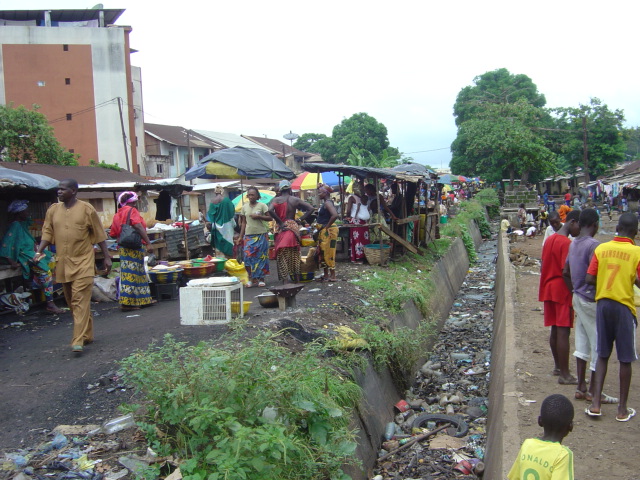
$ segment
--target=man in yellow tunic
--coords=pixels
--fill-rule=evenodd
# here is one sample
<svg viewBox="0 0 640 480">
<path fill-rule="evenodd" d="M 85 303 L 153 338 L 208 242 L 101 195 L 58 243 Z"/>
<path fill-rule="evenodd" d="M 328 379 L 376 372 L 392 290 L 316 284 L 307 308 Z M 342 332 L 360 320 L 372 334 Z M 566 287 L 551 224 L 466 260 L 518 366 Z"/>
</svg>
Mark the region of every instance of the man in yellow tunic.
<svg viewBox="0 0 640 480">
<path fill-rule="evenodd" d="M 112 267 L 106 244 L 106 233 L 94 208 L 88 203 L 77 199 L 78 184 L 76 180 L 68 179 L 60 182 L 57 193 L 59 202 L 50 206 L 46 213 L 41 242 L 37 249 L 34 259 L 36 262 L 41 258 L 43 249 L 52 244 L 56 245 L 56 281 L 62 284 L 66 302 L 70 308 L 74 322 L 73 338 L 71 343 L 73 352 L 82 353 L 84 345 L 93 341 L 93 321 L 90 308 L 93 279 L 95 275 L 95 257 L 93 245 L 98 243 L 104 255 L 104 266 L 108 273 Z"/>
</svg>

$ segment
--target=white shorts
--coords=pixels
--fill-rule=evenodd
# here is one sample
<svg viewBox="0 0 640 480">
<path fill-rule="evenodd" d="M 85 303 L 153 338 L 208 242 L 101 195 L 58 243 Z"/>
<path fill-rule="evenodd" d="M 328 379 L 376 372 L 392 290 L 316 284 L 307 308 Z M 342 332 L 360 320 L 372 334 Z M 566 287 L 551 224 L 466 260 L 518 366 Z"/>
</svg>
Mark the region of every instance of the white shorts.
<svg viewBox="0 0 640 480">
<path fill-rule="evenodd" d="M 596 339 L 596 302 L 590 302 L 585 300 L 577 294 L 573 294 L 573 306 L 575 314 L 575 349 L 574 356 L 585 361 L 590 361 L 590 370 L 595 372 L 597 357 L 596 348 L 597 344 Z"/>
</svg>

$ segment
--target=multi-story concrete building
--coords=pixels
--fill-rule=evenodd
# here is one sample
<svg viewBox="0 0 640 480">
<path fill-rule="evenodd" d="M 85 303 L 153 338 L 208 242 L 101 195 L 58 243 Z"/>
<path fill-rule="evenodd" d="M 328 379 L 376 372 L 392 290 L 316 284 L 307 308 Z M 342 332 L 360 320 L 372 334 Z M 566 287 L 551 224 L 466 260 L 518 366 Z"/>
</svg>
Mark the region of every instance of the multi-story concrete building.
<svg viewBox="0 0 640 480">
<path fill-rule="evenodd" d="M 131 27 L 113 25 L 125 10 L 119 9 L 89 9 L 85 10 L 40 10 L 0 11 L 0 104 L 29 107 L 40 105 L 39 111 L 47 116 L 58 140 L 64 148 L 79 155 L 79 165 L 88 166 L 91 161 L 114 164 L 138 174 L 144 152 L 144 134 L 140 69 L 131 66 L 129 39 Z"/>
</svg>

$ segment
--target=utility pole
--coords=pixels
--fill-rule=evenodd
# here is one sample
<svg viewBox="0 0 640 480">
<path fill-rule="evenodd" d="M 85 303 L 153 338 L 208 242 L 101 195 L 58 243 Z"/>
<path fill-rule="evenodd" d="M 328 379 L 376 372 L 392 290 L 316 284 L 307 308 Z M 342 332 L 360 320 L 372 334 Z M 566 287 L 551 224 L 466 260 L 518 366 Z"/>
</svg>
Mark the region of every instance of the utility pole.
<svg viewBox="0 0 640 480">
<path fill-rule="evenodd" d="M 132 171 L 130 165 L 127 145 L 127 141 L 124 123 L 123 119 L 122 102 L 121 97 L 117 97 L 120 121 L 123 138 L 123 144 L 126 162 L 126 166 L 128 171 Z"/>
<path fill-rule="evenodd" d="M 188 129 L 186 130 L 187 140 L 187 167 L 185 171 L 185 172 L 189 170 L 193 165 L 191 149 L 190 142 L 190 130 Z M 190 183 L 193 184 L 193 182 L 191 179 Z"/>
<path fill-rule="evenodd" d="M 588 156 L 587 133 L 587 129 L 586 116 L 582 117 L 583 141 L 583 160 L 585 176 L 585 189 L 588 184 L 590 179 L 589 173 L 588 160 Z"/>
</svg>

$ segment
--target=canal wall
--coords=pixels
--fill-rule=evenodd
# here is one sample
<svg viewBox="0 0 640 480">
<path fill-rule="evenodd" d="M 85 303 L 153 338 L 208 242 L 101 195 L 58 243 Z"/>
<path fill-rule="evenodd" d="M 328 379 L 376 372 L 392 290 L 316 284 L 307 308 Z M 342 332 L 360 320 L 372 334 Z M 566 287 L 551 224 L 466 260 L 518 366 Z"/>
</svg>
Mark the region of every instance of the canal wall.
<svg viewBox="0 0 640 480">
<path fill-rule="evenodd" d="M 345 471 L 355 480 L 366 480 L 372 477 L 372 473 L 387 423 L 393 420 L 395 413 L 392 407 L 404 396 L 404 392 L 398 392 L 388 369 L 376 371 L 369 356 L 366 367 L 356 374 L 356 380 L 363 390 L 363 399 L 353 420 L 354 425 L 359 431 L 356 454 L 362 463 L 362 469 L 346 467 Z M 437 323 L 437 331 L 442 328 L 469 268 L 470 263 L 464 244 L 460 238 L 456 238 L 447 252 L 433 267 L 431 278 L 434 288 L 431 298 L 434 299 L 431 310 L 431 319 Z M 413 301 L 406 304 L 401 312 L 392 319 L 391 325 L 393 329 L 404 327 L 413 328 L 425 320 Z M 483 241 L 476 224 L 472 221 L 469 228 L 477 248 Z"/>
<path fill-rule="evenodd" d="M 516 392 L 515 364 L 517 359 L 521 357 L 521 351 L 514 341 L 515 335 L 514 323 L 516 299 L 516 283 L 515 270 L 509 260 L 508 243 L 506 236 L 499 232 L 495 288 L 494 327 L 492 340 L 491 373 L 487 430 L 487 441 L 485 457 L 485 480 L 506 478 L 510 465 L 505 465 L 502 458 L 515 458 L 520 447 L 520 435 L 517 414 L 518 398 Z"/>
</svg>

